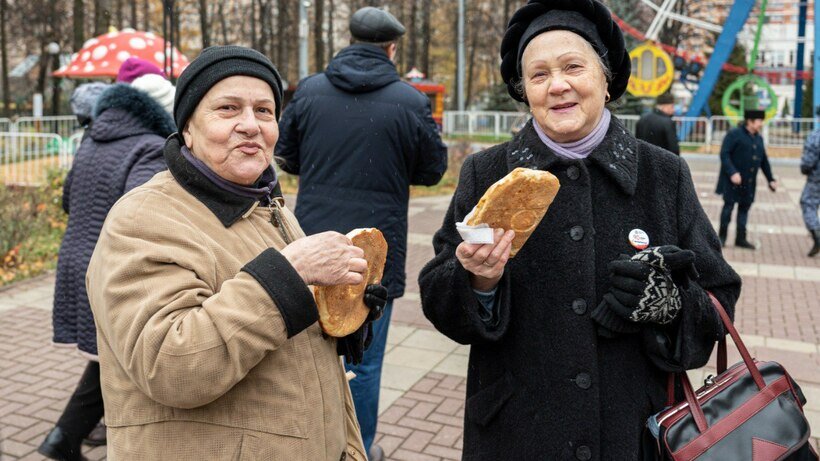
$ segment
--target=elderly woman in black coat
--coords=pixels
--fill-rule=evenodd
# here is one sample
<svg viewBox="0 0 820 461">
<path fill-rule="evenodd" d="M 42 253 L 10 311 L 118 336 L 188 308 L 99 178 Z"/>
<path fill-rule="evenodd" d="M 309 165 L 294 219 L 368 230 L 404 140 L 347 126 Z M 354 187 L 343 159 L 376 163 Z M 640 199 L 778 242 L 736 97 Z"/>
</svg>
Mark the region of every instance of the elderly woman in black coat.
<svg viewBox="0 0 820 461">
<path fill-rule="evenodd" d="M 443 334 L 471 347 L 468 374 L 463 460 L 522 459 L 633 460 L 641 456 L 641 436 L 648 417 L 665 406 L 667 373 L 699 367 L 707 362 L 715 341 L 724 335 L 722 324 L 706 292 L 712 292 L 731 315 L 740 291 L 740 279 L 722 257 L 718 239 L 698 200 L 688 167 L 682 158 L 634 138 L 604 105 L 623 95 L 631 69 L 622 34 L 605 7 L 596 0 L 532 0 L 514 14 L 502 43 L 502 74 L 513 98 L 527 103 L 534 117 L 513 140 L 469 157 L 462 167 L 459 184 L 443 224 L 434 239 L 436 255 L 419 276 L 424 313 Z M 548 212 L 513 260 L 509 256 L 514 231 L 497 229 L 495 244 L 480 245 L 463 242 L 455 227 L 471 211 L 488 187 L 518 166 L 546 170 L 558 177 L 562 185 Z"/>
</svg>

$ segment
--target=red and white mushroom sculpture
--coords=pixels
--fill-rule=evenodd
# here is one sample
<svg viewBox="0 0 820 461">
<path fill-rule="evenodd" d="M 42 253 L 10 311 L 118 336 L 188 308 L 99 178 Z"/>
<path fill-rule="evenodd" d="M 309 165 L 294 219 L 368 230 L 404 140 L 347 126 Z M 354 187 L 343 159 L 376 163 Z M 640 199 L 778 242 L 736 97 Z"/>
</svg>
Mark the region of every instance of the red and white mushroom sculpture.
<svg viewBox="0 0 820 461">
<path fill-rule="evenodd" d="M 85 41 L 83 48 L 73 55 L 70 62 L 56 71 L 52 75 L 56 77 L 83 78 L 116 77 L 122 62 L 131 57 L 136 57 L 151 62 L 168 73 L 169 67 L 163 65 L 165 41 L 160 37 L 150 32 L 142 32 L 127 28 L 120 31 L 113 31 Z M 167 46 L 168 56 L 173 55 L 173 73 L 176 78 L 189 63 L 188 59 L 174 47 Z"/>
</svg>

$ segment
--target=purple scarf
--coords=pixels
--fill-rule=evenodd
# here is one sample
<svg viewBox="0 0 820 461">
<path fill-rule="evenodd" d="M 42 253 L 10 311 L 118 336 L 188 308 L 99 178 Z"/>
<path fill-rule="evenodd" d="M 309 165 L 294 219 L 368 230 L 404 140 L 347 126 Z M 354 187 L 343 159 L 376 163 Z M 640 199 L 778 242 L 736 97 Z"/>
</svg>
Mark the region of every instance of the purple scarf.
<svg viewBox="0 0 820 461">
<path fill-rule="evenodd" d="M 559 143 L 549 138 L 533 117 L 533 126 L 541 141 L 558 156 L 567 159 L 584 159 L 602 142 L 608 130 L 611 118 L 611 114 L 608 109 L 604 108 L 602 115 L 598 124 L 589 135 L 579 140 L 567 143 Z"/>
<path fill-rule="evenodd" d="M 212 182 L 225 191 L 240 196 L 260 200 L 265 206 L 271 202 L 271 195 L 278 181 L 274 167 L 271 165 L 262 174 L 255 184 L 255 186 L 245 186 L 228 181 L 215 173 L 203 162 L 192 154 L 192 153 L 184 144 L 180 150 L 185 159 Z"/>
</svg>

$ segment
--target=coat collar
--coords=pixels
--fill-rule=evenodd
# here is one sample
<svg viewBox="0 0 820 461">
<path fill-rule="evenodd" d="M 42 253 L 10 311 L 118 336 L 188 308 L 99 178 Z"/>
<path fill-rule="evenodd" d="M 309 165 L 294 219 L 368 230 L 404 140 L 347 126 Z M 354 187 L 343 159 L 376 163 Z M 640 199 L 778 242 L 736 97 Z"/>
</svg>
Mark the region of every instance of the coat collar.
<svg viewBox="0 0 820 461">
<path fill-rule="evenodd" d="M 628 195 L 634 195 L 637 186 L 638 160 L 638 142 L 626 129 L 620 121 L 613 115 L 606 136 L 600 145 L 594 149 L 588 158 L 592 164 L 604 171 L 606 176 L 617 184 Z M 557 163 L 570 163 L 575 161 L 559 157 L 541 141 L 534 129 L 531 119 L 511 143 L 511 148 L 507 156 L 507 163 L 508 171 L 521 167 L 543 170 L 547 170 Z"/>
<path fill-rule="evenodd" d="M 181 146 L 179 138 L 175 132 L 165 140 L 164 155 L 169 171 L 179 184 L 208 208 L 227 229 L 256 207 L 258 200 L 230 193 L 219 187 L 186 160 L 180 150 Z M 281 189 L 278 183 L 273 192 L 272 197 L 278 198 L 282 197 Z"/>
</svg>

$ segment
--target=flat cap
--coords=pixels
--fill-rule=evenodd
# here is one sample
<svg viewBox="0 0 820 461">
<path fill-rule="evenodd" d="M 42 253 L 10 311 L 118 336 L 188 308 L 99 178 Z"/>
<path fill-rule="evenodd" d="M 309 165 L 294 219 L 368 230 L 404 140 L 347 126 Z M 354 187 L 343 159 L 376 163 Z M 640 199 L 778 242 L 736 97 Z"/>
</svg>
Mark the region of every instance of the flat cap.
<svg viewBox="0 0 820 461">
<path fill-rule="evenodd" d="M 395 40 L 405 34 L 406 29 L 393 15 L 386 11 L 373 7 L 364 7 L 355 12 L 351 17 L 349 27 L 352 36 L 361 41 L 377 43 Z"/>
</svg>

